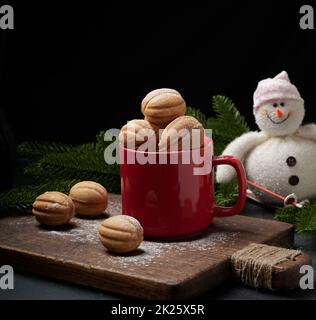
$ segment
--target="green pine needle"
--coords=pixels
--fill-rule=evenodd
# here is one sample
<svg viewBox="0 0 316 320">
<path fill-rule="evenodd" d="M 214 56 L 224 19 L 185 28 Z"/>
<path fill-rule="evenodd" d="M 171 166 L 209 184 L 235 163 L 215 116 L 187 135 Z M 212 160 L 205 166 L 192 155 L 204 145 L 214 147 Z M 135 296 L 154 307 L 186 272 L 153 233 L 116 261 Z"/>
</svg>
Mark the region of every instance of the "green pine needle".
<svg viewBox="0 0 316 320">
<path fill-rule="evenodd" d="M 222 206 L 225 207 L 234 205 L 238 196 L 238 188 L 237 181 L 236 179 L 230 183 L 218 185 L 220 184 L 215 184 L 215 191 L 216 203 L 218 206 Z"/>
<path fill-rule="evenodd" d="M 244 117 L 240 113 L 231 100 L 223 96 L 218 95 L 213 97 L 213 109 L 216 114 L 216 118 L 212 118 L 208 119 L 211 123 L 215 123 L 217 127 L 219 123 L 220 124 L 224 124 L 232 129 L 228 130 L 230 136 L 237 137 L 244 133 L 250 131 Z M 216 133 L 218 134 L 226 136 L 228 131 L 220 130 Z"/>
<path fill-rule="evenodd" d="M 207 119 L 206 128 L 212 129 L 213 138 L 214 142 L 215 154 L 221 154 L 227 145 L 229 143 L 236 138 L 250 130 L 243 116 L 239 112 L 231 100 L 223 96 L 218 95 L 213 97 L 213 109 L 217 117 Z"/>
<path fill-rule="evenodd" d="M 187 106 L 186 115 L 191 116 L 195 118 L 202 124 L 204 128 L 206 128 L 207 120 L 206 116 L 199 110 L 191 107 L 189 106 Z"/>
<path fill-rule="evenodd" d="M 295 231 L 299 233 L 316 232 L 316 202 L 312 202 L 304 205 L 302 209 L 291 207 L 286 207 L 280 208 L 276 210 L 275 219 L 285 222 L 293 224 L 295 227 Z"/>
<path fill-rule="evenodd" d="M 26 167 L 25 172 L 34 177 L 45 182 L 51 179 L 68 179 L 91 180 L 98 182 L 105 186 L 109 192 L 120 193 L 120 184 L 119 167 L 117 164 L 111 165 L 106 164 L 103 156 L 103 152 L 95 148 L 94 144 L 86 144 L 63 153 L 56 153 L 48 154 L 36 162 Z"/>
<path fill-rule="evenodd" d="M 221 154 L 229 142 L 230 142 L 242 134 L 248 132 L 249 128 L 243 116 L 242 117 L 234 104 L 231 100 L 223 96 L 213 96 L 213 110 L 216 116 L 215 118 L 208 118 L 200 111 L 188 106 L 186 114 L 195 117 L 203 125 L 205 129 L 212 129 L 212 135 L 214 142 L 215 155 Z M 236 180 L 227 184 L 215 186 L 216 194 L 216 201 L 219 206 L 232 206 L 236 201 L 237 195 L 238 193 Z"/>
<path fill-rule="evenodd" d="M 53 142 L 24 142 L 18 146 L 18 151 L 19 155 L 33 160 L 33 162 L 25 168 L 25 173 L 35 178 L 36 186 L 26 186 L 19 188 L 15 188 L 0 194 L 0 213 L 16 213 L 29 211 L 36 197 L 40 194 L 47 191 L 58 191 L 68 193 L 72 185 L 77 182 L 85 180 L 90 180 L 98 182 L 106 187 L 107 191 L 113 193 L 120 193 L 120 183 L 119 164 L 108 165 L 104 159 L 104 152 L 105 148 L 110 142 L 104 140 L 105 131 L 100 131 L 96 138 L 96 143 L 89 143 L 78 145 L 71 145 Z"/>
<path fill-rule="evenodd" d="M 60 153 L 69 151 L 74 147 L 71 145 L 53 142 L 45 142 L 39 141 L 31 142 L 27 141 L 20 144 L 17 149 L 18 154 L 22 157 L 33 159 L 34 158 L 38 158 L 50 153 Z"/>
<path fill-rule="evenodd" d="M 71 187 L 78 181 L 76 180 L 53 180 L 48 183 L 44 183 L 34 186 L 25 186 L 17 188 L 14 188 L 4 193 L 0 194 L 0 214 L 30 213 L 32 206 L 32 204 L 37 196 L 47 191 L 57 191 L 65 193 L 68 193 Z"/>
<path fill-rule="evenodd" d="M 213 102 L 212 106 L 215 113 L 215 117 L 208 118 L 200 111 L 188 106 L 186 114 L 195 117 L 203 125 L 205 129 L 212 129 L 212 134 L 214 142 L 215 154 L 217 155 L 221 154 L 227 145 L 229 143 L 236 138 L 244 133 L 248 132 L 249 128 L 243 116 L 239 112 L 231 100 L 223 96 L 218 95 L 213 97 Z"/>
</svg>

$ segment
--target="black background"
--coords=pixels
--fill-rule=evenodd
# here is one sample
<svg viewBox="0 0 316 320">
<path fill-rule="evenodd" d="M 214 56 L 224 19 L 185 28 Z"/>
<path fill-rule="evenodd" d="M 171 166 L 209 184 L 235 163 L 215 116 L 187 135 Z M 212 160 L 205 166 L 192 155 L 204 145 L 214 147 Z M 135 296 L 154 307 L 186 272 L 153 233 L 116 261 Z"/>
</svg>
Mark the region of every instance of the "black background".
<svg viewBox="0 0 316 320">
<path fill-rule="evenodd" d="M 316 68 L 316 30 L 300 30 L 300 5 L 308 4 L 316 7 L 316 1 L 192 1 L 188 3 L 171 1 L 85 1 L 10 1 L 0 1 L 0 5 L 9 3 L 14 9 L 14 30 L 0 30 L 0 190 L 7 187 L 15 170 L 13 136 L 17 143 L 26 140 L 44 140 L 77 143 L 93 141 L 97 132 L 102 129 L 119 128 L 129 120 L 142 117 L 140 104 L 144 96 L 153 89 L 164 87 L 174 88 L 180 91 L 189 105 L 200 109 L 208 115 L 212 115 L 211 100 L 213 95 L 225 95 L 232 99 L 246 119 L 252 129 L 257 129 L 253 119 L 252 96 L 259 80 L 274 76 L 283 70 L 287 70 L 292 81 L 299 89 L 306 102 L 306 122 L 315 122 L 316 94 L 315 74 Z M 11 127 L 11 135 L 7 124 Z"/>
<path fill-rule="evenodd" d="M 137 1 L 63 2 L 51 2 L 11 1 L 15 11 L 15 30 L 0 30 L 2 38 L 1 107 L 6 115 L 18 142 L 29 139 L 74 142 L 92 141 L 99 129 L 119 128 L 128 120 L 141 117 L 140 102 L 148 91 L 161 87 L 171 87 L 180 91 L 189 105 L 196 107 L 211 116 L 211 97 L 216 94 L 226 95 L 234 101 L 251 126 L 255 128 L 252 113 L 252 96 L 258 81 L 264 78 L 273 76 L 283 70 L 287 70 L 292 81 L 299 89 L 306 102 L 307 113 L 306 120 L 313 121 L 312 111 L 316 106 L 315 84 L 316 58 L 316 30 L 301 30 L 299 26 L 301 3 L 296 1 L 248 1 L 193 1 L 187 4 L 168 1 L 149 1 L 142 3 Z M 304 4 L 315 4 L 307 0 Z"/>
</svg>

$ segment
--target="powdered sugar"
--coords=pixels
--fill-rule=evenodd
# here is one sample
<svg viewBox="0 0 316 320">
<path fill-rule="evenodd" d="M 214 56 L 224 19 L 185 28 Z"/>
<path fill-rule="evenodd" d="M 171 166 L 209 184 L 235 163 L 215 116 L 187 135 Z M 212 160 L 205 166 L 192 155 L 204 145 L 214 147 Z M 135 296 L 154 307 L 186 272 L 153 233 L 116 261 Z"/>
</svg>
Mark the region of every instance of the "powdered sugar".
<svg viewBox="0 0 316 320">
<path fill-rule="evenodd" d="M 8 225 L 20 225 L 33 224 L 35 220 L 35 219 L 30 217 L 30 215 L 27 215 L 23 216 L 19 216 L 15 219 L 13 219 L 7 222 Z"/>
<path fill-rule="evenodd" d="M 61 207 L 62 206 L 58 203 L 53 203 L 52 207 L 53 209 L 57 209 Z"/>
<path fill-rule="evenodd" d="M 169 252 L 171 251 L 180 257 L 183 253 L 208 251 L 217 246 L 228 242 L 233 243 L 239 233 L 233 232 L 215 232 L 210 232 L 203 237 L 179 242 L 167 242 L 143 241 L 137 251 L 123 255 L 114 254 L 107 252 L 104 248 L 104 258 L 107 259 L 115 266 L 126 268 L 139 265 L 146 266 L 153 263 L 158 264 L 165 262 L 161 258 Z M 81 244 L 88 243 L 102 246 L 102 245 L 98 237 L 98 228 L 103 219 L 90 220 L 75 218 L 73 220 L 73 227 L 65 230 L 41 230 L 40 232 L 52 237 L 63 237 L 69 241 Z"/>
<path fill-rule="evenodd" d="M 72 220 L 72 224 L 69 229 L 59 230 L 42 230 L 39 232 L 45 233 L 49 236 L 61 236 L 72 242 L 81 243 L 91 242 L 92 243 L 98 243 L 98 233 L 99 225 L 102 220 L 87 220 L 75 218 Z"/>
<path fill-rule="evenodd" d="M 238 238 L 239 233 L 237 232 L 211 230 L 196 238 L 187 239 L 183 241 L 165 242 L 147 241 L 143 241 L 137 250 L 128 254 L 121 255 L 108 252 L 102 245 L 99 239 L 99 226 L 106 216 L 96 219 L 83 219 L 74 217 L 70 225 L 61 227 L 57 229 L 46 229 L 40 226 L 33 216 L 27 216 L 20 216 L 8 223 L 13 224 L 17 226 L 28 225 L 28 228 L 32 228 L 32 225 L 37 227 L 35 232 L 38 232 L 42 238 L 51 239 L 59 238 L 66 242 L 70 242 L 74 244 L 77 255 L 83 254 L 92 247 L 100 249 L 94 249 L 90 252 L 91 258 L 98 264 L 102 265 L 105 261 L 112 266 L 113 270 L 120 268 L 126 269 L 140 266 L 159 265 L 163 266 L 172 256 L 172 259 L 182 259 L 186 260 L 189 252 L 201 254 L 217 250 L 219 246 L 225 245 L 225 247 L 233 245 Z M 117 205 L 110 203 L 112 212 L 115 212 Z"/>
<path fill-rule="evenodd" d="M 237 232 L 215 232 L 209 234 L 204 237 L 197 239 L 178 242 L 166 242 L 144 241 L 140 246 L 137 253 L 136 251 L 134 255 L 123 256 L 117 255 L 110 255 L 110 259 L 113 263 L 117 263 L 121 266 L 125 267 L 129 267 L 132 265 L 140 265 L 147 266 L 152 263 L 157 264 L 165 264 L 166 260 L 158 259 L 168 254 L 168 251 L 172 251 L 180 257 L 183 253 L 202 251 L 208 251 L 218 245 L 229 242 L 233 244 L 238 234 Z"/>
</svg>

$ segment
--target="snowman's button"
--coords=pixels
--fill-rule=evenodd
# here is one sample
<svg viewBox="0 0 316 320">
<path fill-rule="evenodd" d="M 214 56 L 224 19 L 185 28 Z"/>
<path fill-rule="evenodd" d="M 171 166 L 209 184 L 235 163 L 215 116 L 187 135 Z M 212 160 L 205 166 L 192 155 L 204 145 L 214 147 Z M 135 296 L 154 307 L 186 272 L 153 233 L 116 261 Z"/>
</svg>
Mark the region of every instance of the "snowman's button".
<svg viewBox="0 0 316 320">
<path fill-rule="evenodd" d="M 291 176 L 290 176 L 288 181 L 290 185 L 294 186 L 298 184 L 299 182 L 299 177 L 295 175 Z"/>
<path fill-rule="evenodd" d="M 291 156 L 289 157 L 288 157 L 286 161 L 289 167 L 292 167 L 296 165 L 297 161 L 295 157 Z"/>
</svg>

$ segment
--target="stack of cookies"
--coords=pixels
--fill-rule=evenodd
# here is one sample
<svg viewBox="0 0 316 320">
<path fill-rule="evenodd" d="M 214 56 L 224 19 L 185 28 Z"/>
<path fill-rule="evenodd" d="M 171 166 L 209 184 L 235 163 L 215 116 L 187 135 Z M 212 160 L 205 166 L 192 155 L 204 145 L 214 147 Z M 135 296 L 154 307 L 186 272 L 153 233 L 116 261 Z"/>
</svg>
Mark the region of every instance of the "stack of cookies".
<svg viewBox="0 0 316 320">
<path fill-rule="evenodd" d="M 189 116 L 185 116 L 186 108 L 186 104 L 183 98 L 179 92 L 173 89 L 167 89 L 165 88 L 152 91 L 146 95 L 141 104 L 141 110 L 145 118 L 132 120 L 122 127 L 119 138 L 120 142 L 127 148 L 138 148 L 146 142 L 149 150 L 154 147 L 156 151 L 173 151 L 188 150 L 202 147 L 204 143 L 204 129 L 201 123 L 193 117 Z"/>
</svg>

